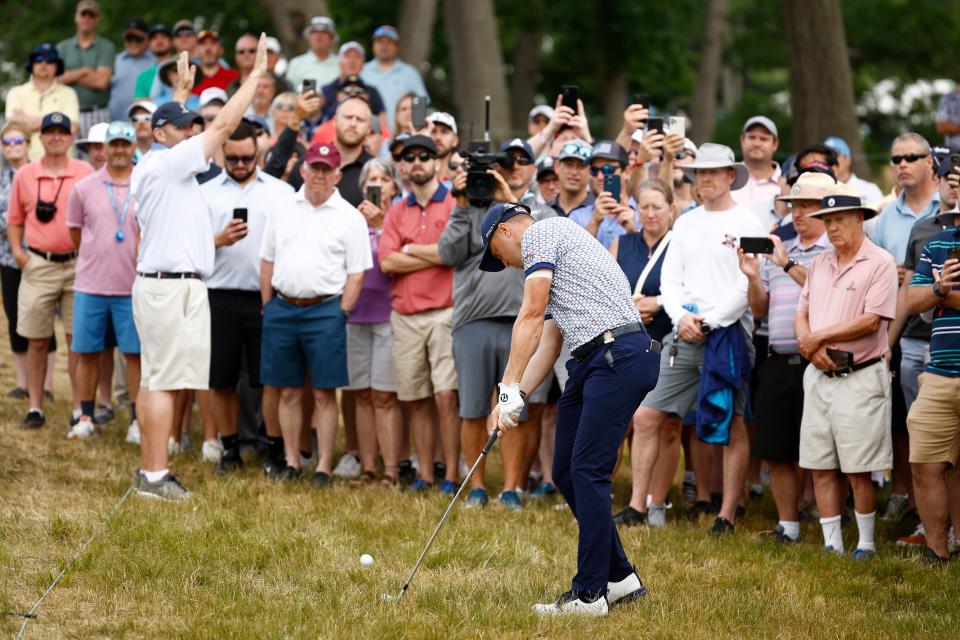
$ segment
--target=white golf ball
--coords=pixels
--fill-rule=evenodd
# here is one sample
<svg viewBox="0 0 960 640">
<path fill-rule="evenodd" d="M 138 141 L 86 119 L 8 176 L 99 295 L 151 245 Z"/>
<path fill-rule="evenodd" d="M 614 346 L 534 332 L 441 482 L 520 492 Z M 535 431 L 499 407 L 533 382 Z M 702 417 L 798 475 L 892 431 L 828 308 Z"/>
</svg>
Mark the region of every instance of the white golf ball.
<svg viewBox="0 0 960 640">
<path fill-rule="evenodd" d="M 365 567 L 373 565 L 373 559 L 371 555 L 367 554 L 363 554 L 360 558 L 360 564 Z"/>
</svg>

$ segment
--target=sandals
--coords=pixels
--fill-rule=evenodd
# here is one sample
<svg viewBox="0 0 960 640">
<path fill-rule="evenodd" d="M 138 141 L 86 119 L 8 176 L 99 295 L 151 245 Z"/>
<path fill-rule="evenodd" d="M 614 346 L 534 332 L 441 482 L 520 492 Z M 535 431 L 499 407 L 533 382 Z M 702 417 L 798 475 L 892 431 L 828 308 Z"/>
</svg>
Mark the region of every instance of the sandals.
<svg viewBox="0 0 960 640">
<path fill-rule="evenodd" d="M 377 478 L 376 474 L 372 471 L 364 471 L 359 477 L 355 479 L 350 481 L 350 485 L 354 487 L 358 487 L 365 486 L 369 485 L 375 482 Z"/>
</svg>

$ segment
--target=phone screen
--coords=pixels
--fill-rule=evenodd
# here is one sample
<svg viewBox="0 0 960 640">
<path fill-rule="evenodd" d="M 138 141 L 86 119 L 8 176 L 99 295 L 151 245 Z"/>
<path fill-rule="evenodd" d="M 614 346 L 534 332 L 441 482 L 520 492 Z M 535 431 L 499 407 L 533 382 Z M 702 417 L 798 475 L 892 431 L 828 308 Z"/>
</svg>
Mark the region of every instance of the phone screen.
<svg viewBox="0 0 960 640">
<path fill-rule="evenodd" d="M 378 185 L 371 185 L 366 188 L 366 192 L 365 197 L 369 202 L 373 204 L 379 208 L 381 205 L 381 187 Z"/>
<path fill-rule="evenodd" d="M 233 213 L 233 219 L 238 219 L 244 221 L 242 222 L 247 222 L 248 218 L 248 212 L 247 208 L 234 208 Z"/>
<path fill-rule="evenodd" d="M 576 114 L 578 110 L 579 90 L 577 85 L 561 85 L 561 105 L 571 108 Z"/>
<path fill-rule="evenodd" d="M 645 108 L 649 109 L 650 104 L 649 95 L 644 93 L 633 93 L 631 104 L 641 105 Z"/>
<path fill-rule="evenodd" d="M 662 134 L 664 130 L 663 126 L 664 124 L 662 117 L 650 117 L 647 121 L 647 126 L 646 124 L 647 131 L 651 132 L 656 131 Z"/>
<path fill-rule="evenodd" d="M 773 241 L 766 237 L 741 237 L 739 244 L 744 253 L 755 254 L 772 254 L 774 250 Z"/>
</svg>

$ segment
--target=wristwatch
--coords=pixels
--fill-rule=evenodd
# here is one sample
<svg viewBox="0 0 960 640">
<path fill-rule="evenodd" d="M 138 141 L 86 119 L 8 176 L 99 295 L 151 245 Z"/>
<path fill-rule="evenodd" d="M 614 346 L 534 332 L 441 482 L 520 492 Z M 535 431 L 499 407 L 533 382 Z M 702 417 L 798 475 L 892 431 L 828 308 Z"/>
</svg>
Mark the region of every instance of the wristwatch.
<svg viewBox="0 0 960 640">
<path fill-rule="evenodd" d="M 937 296 L 942 299 L 946 298 L 950 294 L 950 289 L 945 290 L 941 288 L 939 280 L 932 285 L 933 293 Z"/>
<path fill-rule="evenodd" d="M 783 271 L 788 274 L 793 267 L 798 266 L 798 262 L 792 258 L 789 258 L 785 265 L 784 264 Z"/>
</svg>

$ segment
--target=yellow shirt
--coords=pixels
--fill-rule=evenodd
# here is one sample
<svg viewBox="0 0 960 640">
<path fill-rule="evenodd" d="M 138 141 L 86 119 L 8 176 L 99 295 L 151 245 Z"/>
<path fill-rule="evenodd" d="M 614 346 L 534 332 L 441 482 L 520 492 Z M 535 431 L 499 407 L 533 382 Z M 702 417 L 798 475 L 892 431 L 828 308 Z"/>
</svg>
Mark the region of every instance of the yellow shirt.
<svg viewBox="0 0 960 640">
<path fill-rule="evenodd" d="M 77 95 L 73 88 L 55 81 L 46 91 L 39 92 L 31 80 L 11 89 L 6 100 L 6 117 L 9 121 L 15 109 L 23 111 L 27 116 L 41 116 L 53 112 L 60 112 L 66 115 L 75 125 L 79 120 L 79 105 Z M 39 130 L 31 133 L 31 143 L 28 157 L 32 161 L 40 159 L 45 154 L 39 138 Z"/>
</svg>

